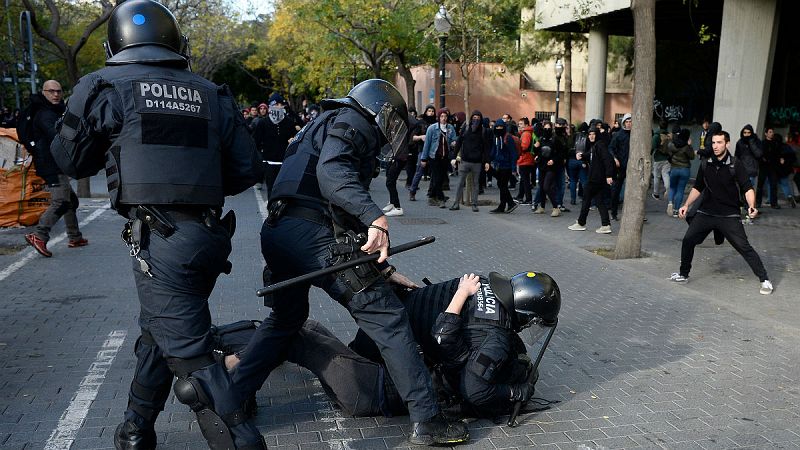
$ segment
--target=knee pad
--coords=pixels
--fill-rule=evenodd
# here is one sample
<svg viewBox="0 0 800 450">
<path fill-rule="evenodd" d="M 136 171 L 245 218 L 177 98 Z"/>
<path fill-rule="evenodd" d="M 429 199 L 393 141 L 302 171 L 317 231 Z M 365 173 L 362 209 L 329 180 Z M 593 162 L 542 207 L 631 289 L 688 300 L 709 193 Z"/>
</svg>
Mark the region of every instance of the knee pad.
<svg viewBox="0 0 800 450">
<path fill-rule="evenodd" d="M 225 420 L 214 411 L 207 395 L 197 379 L 191 377 L 177 378 L 174 384 L 174 392 L 177 399 L 182 403 L 187 405 L 195 412 L 199 426 L 203 435 L 207 441 L 209 448 L 213 450 L 232 449 L 236 448 L 234 440 L 229 427 Z"/>
</svg>

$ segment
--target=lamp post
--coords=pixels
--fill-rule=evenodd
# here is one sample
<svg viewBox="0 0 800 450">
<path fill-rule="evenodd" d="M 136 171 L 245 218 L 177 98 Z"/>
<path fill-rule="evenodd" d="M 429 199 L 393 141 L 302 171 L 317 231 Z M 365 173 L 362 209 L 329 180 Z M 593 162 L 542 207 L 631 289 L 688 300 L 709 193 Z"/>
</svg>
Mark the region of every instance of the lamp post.
<svg viewBox="0 0 800 450">
<path fill-rule="evenodd" d="M 440 4 L 439 9 L 434 18 L 434 27 L 439 35 L 440 45 L 439 66 L 440 88 L 440 108 L 445 108 L 446 75 L 445 59 L 446 53 L 446 43 L 449 32 L 452 26 L 445 7 L 443 4 Z"/>
<path fill-rule="evenodd" d="M 556 93 L 555 120 L 557 120 L 559 117 L 560 87 L 560 80 L 564 70 L 564 66 L 560 59 L 558 59 L 555 64 L 555 72 L 557 84 Z"/>
</svg>

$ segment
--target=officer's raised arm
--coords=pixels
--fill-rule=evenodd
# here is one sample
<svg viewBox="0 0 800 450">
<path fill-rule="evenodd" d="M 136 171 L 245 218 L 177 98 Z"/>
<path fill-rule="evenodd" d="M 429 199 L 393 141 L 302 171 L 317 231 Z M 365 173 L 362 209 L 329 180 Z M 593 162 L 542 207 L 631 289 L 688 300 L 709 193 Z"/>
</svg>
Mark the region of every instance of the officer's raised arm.
<svg viewBox="0 0 800 450">
<path fill-rule="evenodd" d="M 56 162 L 65 174 L 76 179 L 94 175 L 105 166 L 105 151 L 121 127 L 123 122 L 121 101 L 115 90 L 100 77 L 94 74 L 90 74 L 80 79 L 69 99 L 64 116 L 56 124 L 57 133 L 51 145 L 51 152 Z M 85 111 L 89 111 L 84 118 Z"/>
</svg>

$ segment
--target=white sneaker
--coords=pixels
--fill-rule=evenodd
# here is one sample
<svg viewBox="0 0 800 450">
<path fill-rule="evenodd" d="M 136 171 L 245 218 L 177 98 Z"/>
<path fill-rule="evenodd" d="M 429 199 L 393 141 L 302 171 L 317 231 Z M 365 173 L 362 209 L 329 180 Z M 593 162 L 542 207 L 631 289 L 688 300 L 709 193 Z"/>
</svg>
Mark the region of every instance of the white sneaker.
<svg viewBox="0 0 800 450">
<path fill-rule="evenodd" d="M 773 291 L 773 287 L 770 281 L 766 280 L 761 283 L 760 292 L 759 290 L 760 294 L 764 295 L 768 295 L 772 293 Z"/>
<path fill-rule="evenodd" d="M 382 210 L 384 213 L 389 211 L 395 208 L 395 207 L 392 203 L 388 203 L 385 207 L 382 208 Z"/>
<path fill-rule="evenodd" d="M 400 216 L 404 215 L 404 212 L 402 208 L 394 208 L 393 206 L 393 208 L 385 212 L 385 216 L 389 217 Z"/>
<path fill-rule="evenodd" d="M 608 234 L 612 233 L 612 230 L 610 225 L 605 225 L 607 226 L 602 226 L 597 229 L 596 228 L 596 233 L 601 234 Z"/>
<path fill-rule="evenodd" d="M 679 283 L 684 283 L 688 282 L 688 276 L 684 277 L 678 273 L 672 273 L 670 279 L 671 281 Z"/>
<path fill-rule="evenodd" d="M 562 211 L 558 208 L 556 207 L 555 209 L 554 207 L 551 213 L 551 217 L 558 217 L 562 215 Z"/>
<path fill-rule="evenodd" d="M 568 225 L 568 229 L 574 231 L 584 231 L 586 230 L 586 226 L 585 225 L 581 225 L 577 222 L 573 224 L 569 226 Z"/>
<path fill-rule="evenodd" d="M 670 202 L 667 207 L 666 209 L 666 213 L 668 216 L 672 216 L 674 212 L 674 207 L 672 202 Z"/>
</svg>

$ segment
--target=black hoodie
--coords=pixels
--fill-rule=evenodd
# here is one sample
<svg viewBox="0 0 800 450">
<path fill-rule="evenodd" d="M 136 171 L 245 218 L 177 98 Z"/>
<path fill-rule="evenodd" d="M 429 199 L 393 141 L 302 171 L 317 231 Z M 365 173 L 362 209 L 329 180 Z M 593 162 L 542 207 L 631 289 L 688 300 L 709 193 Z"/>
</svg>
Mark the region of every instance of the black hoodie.
<svg viewBox="0 0 800 450">
<path fill-rule="evenodd" d="M 742 129 L 739 140 L 736 144 L 735 153 L 735 157 L 746 170 L 748 177 L 754 177 L 758 175 L 758 162 L 763 155 L 760 139 L 756 135 L 751 125 L 747 124 Z M 742 134 L 745 129 L 750 130 L 751 135 L 746 137 Z M 710 142 L 710 139 L 706 139 L 706 142 Z M 708 133 L 712 136 L 714 134 Z"/>
<path fill-rule="evenodd" d="M 462 161 L 472 163 L 485 163 L 489 162 L 489 154 L 491 147 L 491 142 L 480 123 L 474 132 L 470 125 L 473 116 L 478 115 L 482 123 L 483 119 L 482 113 L 478 110 L 474 110 L 471 114 L 468 122 L 466 122 L 463 131 L 458 137 L 455 146 L 455 153 L 461 156 Z"/>
</svg>

